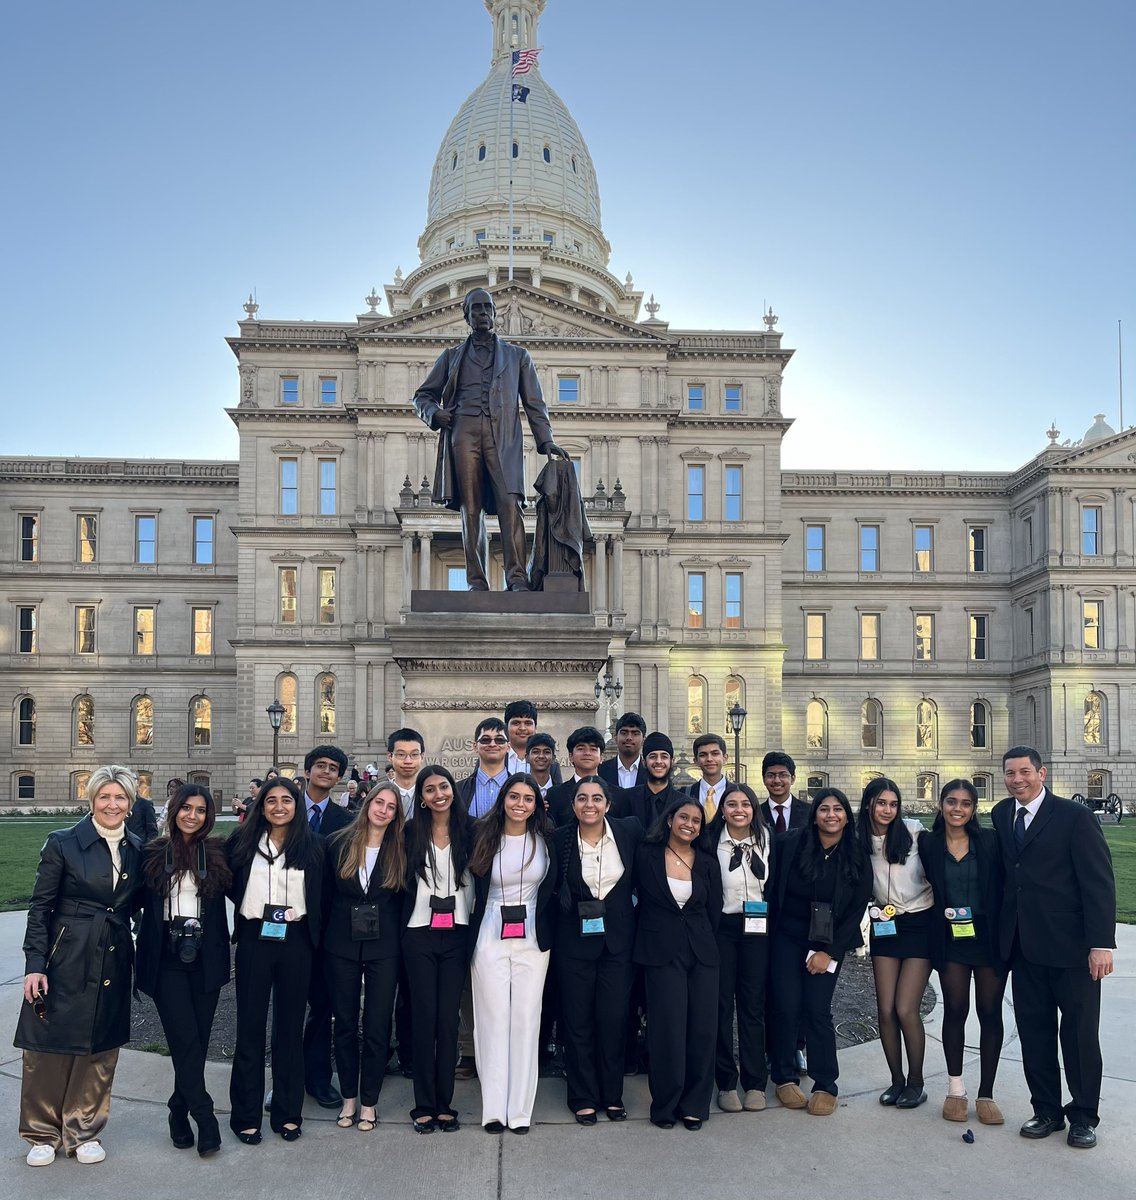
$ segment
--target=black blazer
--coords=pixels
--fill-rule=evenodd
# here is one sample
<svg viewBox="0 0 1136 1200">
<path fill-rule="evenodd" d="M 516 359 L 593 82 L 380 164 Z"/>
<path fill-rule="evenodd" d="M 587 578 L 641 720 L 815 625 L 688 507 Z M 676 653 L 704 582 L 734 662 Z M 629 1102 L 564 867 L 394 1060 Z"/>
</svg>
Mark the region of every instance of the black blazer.
<svg viewBox="0 0 1136 1200">
<path fill-rule="evenodd" d="M 689 799 L 689 794 L 669 784 L 663 791 L 656 794 L 651 792 L 649 786 L 645 784 L 636 789 L 620 792 L 626 804 L 625 812 L 617 815 L 633 815 L 639 820 L 645 832 L 649 833 L 659 818 L 675 801 Z"/>
<path fill-rule="evenodd" d="M 854 886 L 847 884 L 841 872 L 837 873 L 833 904 L 833 939 L 829 945 L 817 943 L 810 948 L 823 951 L 839 962 L 847 952 L 863 945 L 861 922 L 871 896 L 873 885 L 873 873 L 868 856 L 864 855 L 860 878 Z M 798 871 L 798 858 L 805 848 L 808 831 L 802 827 L 788 830 L 779 841 L 773 876 L 772 922 L 775 933 L 784 905 L 789 875 Z M 849 831 L 845 836 L 855 836 Z"/>
<path fill-rule="evenodd" d="M 998 933 L 999 917 L 1003 899 L 1004 871 L 997 834 L 991 829 L 980 829 L 976 836 L 971 834 L 971 847 L 976 859 L 978 897 L 985 919 L 979 924 L 983 948 L 992 963 L 1001 962 Z M 931 961 L 939 969 L 945 960 L 948 922 L 942 914 L 948 903 L 946 889 L 946 833 L 941 829 L 924 832 L 917 841 L 918 851 L 926 876 L 934 894 L 935 916 L 931 926 L 930 941 Z"/>
<path fill-rule="evenodd" d="M 329 796 L 321 817 L 321 823 L 318 836 L 325 840 L 352 822 L 354 815 L 346 809 L 340 806 Z M 304 803 L 306 817 L 306 799 Z"/>
<path fill-rule="evenodd" d="M 345 880 L 339 873 L 341 854 L 346 847 L 328 844 L 323 870 L 323 905 L 324 923 L 322 942 L 324 952 L 357 961 L 368 961 L 397 957 L 400 952 L 402 893 L 389 890 L 381 885 L 386 865 L 384 852 L 380 851 L 366 891 L 361 885 L 357 873 Z M 359 942 L 351 938 L 351 908 L 365 901 L 378 904 L 379 937 Z"/>
<path fill-rule="evenodd" d="M 542 952 L 551 949 L 555 933 L 555 920 L 556 906 L 551 903 L 555 895 L 559 877 L 555 844 L 547 844 L 549 858 L 548 869 L 538 889 L 536 903 L 535 928 L 538 947 Z M 491 879 L 488 872 L 485 876 L 474 876 L 474 897 L 470 915 L 469 934 L 469 945 L 471 955 L 476 946 L 480 928 L 485 914 Z"/>
<path fill-rule="evenodd" d="M 230 937 L 225 893 L 201 899 L 202 940 L 199 949 L 203 988 L 207 992 L 217 991 L 231 978 Z M 161 892 L 147 885 L 144 892 L 142 917 L 138 933 L 135 969 L 137 989 L 153 998 L 157 985 L 166 930 L 166 896 Z"/>
<path fill-rule="evenodd" d="M 721 875 L 717 855 L 697 848 L 692 875 L 692 896 L 681 909 L 674 899 L 667 881 L 664 858 L 666 843 L 643 843 L 636 856 L 635 880 L 638 898 L 638 926 L 634 943 L 633 962 L 649 966 L 661 966 L 673 961 L 677 945 L 688 944 L 697 960 L 705 966 L 718 966 L 720 961 L 716 935 L 723 904 Z"/>
<path fill-rule="evenodd" d="M 573 777 L 563 783 L 550 789 L 545 798 L 549 816 L 556 828 L 575 824 L 576 820 L 573 805 L 576 789 L 576 782 Z M 611 804 L 608 814 L 609 818 L 633 815 L 630 804 L 630 797 L 634 794 L 632 790 L 619 788 L 613 785 L 608 787 L 611 795 Z"/>
<path fill-rule="evenodd" d="M 581 936 L 577 903 L 595 898 L 583 882 L 578 841 L 578 824 L 574 821 L 556 831 L 555 840 L 560 873 L 557 912 L 556 946 L 558 954 L 568 959 L 592 960 L 598 957 L 604 947 L 611 956 L 630 958 L 633 947 L 636 922 L 636 912 L 633 899 L 636 856 L 645 836 L 640 822 L 632 817 L 607 817 L 625 872 L 605 898 L 605 936 Z"/>
<path fill-rule="evenodd" d="M 323 919 L 322 913 L 323 857 L 317 854 L 313 861 L 304 871 L 304 885 L 306 916 L 305 922 L 313 947 L 318 947 L 321 939 Z M 233 938 L 235 942 L 237 935 L 236 925 L 240 916 L 239 911 L 249 880 L 252 860 L 240 867 L 235 865 L 231 857 L 233 842 L 232 838 L 226 844 L 226 853 L 234 878 L 227 894 L 237 910 Z"/>
<path fill-rule="evenodd" d="M 136 834 L 144 844 L 150 842 L 158 836 L 159 831 L 155 807 L 151 800 L 144 797 L 136 797 L 126 821 L 126 828 Z"/>
<path fill-rule="evenodd" d="M 611 788 L 628 791 L 633 789 L 620 789 L 618 771 L 619 758 L 615 757 L 602 762 L 597 771 L 598 776 L 609 784 Z M 641 755 L 634 787 L 644 786 L 647 781 L 647 771 Z"/>
<path fill-rule="evenodd" d="M 1025 960 L 1033 964 L 1063 968 L 1086 965 L 1090 949 L 1115 947 L 1116 894 L 1111 855 L 1096 816 L 1084 806 L 1048 792 L 1028 828 L 1020 857 L 1015 849 L 1013 831 L 1016 801 L 1012 796 L 1000 801 L 992 810 L 992 820 L 999 839 L 1005 873 L 1005 885 L 999 927 L 1001 957 L 1009 962 L 1016 931 Z"/>
<path fill-rule="evenodd" d="M 808 816 L 811 809 L 811 803 L 794 797 L 790 806 L 788 826 L 786 831 L 803 827 L 808 821 Z M 775 819 L 771 802 L 767 798 L 760 805 L 762 815 L 770 829 L 774 829 Z"/>
</svg>

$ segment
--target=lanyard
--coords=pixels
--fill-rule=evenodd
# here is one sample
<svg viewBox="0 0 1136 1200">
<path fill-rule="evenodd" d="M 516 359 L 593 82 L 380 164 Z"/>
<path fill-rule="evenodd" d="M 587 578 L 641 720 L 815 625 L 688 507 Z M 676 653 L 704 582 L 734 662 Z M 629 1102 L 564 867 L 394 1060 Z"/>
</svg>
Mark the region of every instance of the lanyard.
<svg viewBox="0 0 1136 1200">
<path fill-rule="evenodd" d="M 505 845 L 505 837 L 503 833 L 501 847 L 497 855 L 497 859 L 501 883 L 502 903 L 504 902 L 505 890 L 503 867 L 503 857 Z M 525 862 L 524 849 L 527 849 L 528 841 L 528 832 L 524 835 L 525 846 L 522 850 L 522 855 L 517 903 L 521 904 L 523 900 L 523 877 Z M 535 853 L 535 842 L 534 844 L 534 855 Z"/>
<path fill-rule="evenodd" d="M 452 847 L 446 847 L 446 890 L 444 895 L 448 896 L 453 894 L 451 871 L 452 867 Z M 437 889 L 438 878 L 437 856 L 434 852 L 433 856 L 431 892 L 434 896 L 440 895 Z M 432 842 L 432 849 L 438 849 Z"/>
<path fill-rule="evenodd" d="M 599 899 L 598 894 L 602 887 L 602 854 L 604 842 L 607 834 L 607 825 L 605 819 L 603 829 L 600 840 L 598 844 L 598 858 L 596 882 L 596 886 L 594 890 L 593 898 Z M 581 865 L 582 867 L 583 856 L 581 853 Z M 582 843 L 584 840 L 581 835 L 580 840 Z"/>
<path fill-rule="evenodd" d="M 270 854 L 262 849 L 261 854 L 267 860 L 268 878 L 268 903 L 273 905 L 272 872 L 273 866 L 278 858 L 282 857 L 282 852 L 278 854 L 274 853 Z M 285 894 L 283 904 L 285 908 L 289 907 L 288 902 L 289 876 L 289 870 L 286 863 L 281 869 L 283 876 Z M 270 848 L 272 843 L 266 836 L 266 843 Z"/>
</svg>

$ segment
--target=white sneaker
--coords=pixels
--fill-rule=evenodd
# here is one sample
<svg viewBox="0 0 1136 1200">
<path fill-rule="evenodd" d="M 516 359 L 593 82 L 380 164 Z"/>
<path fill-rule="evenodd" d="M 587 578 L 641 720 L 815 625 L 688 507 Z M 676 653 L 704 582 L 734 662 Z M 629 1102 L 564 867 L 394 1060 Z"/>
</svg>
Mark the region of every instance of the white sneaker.
<svg viewBox="0 0 1136 1200">
<path fill-rule="evenodd" d="M 40 1144 L 31 1147 L 26 1156 L 27 1166 L 37 1167 L 50 1165 L 55 1161 L 56 1151 L 52 1145 Z"/>
<path fill-rule="evenodd" d="M 89 1165 L 101 1162 L 106 1158 L 106 1152 L 97 1139 L 78 1145 L 75 1155 L 77 1161 L 81 1164 Z"/>
</svg>

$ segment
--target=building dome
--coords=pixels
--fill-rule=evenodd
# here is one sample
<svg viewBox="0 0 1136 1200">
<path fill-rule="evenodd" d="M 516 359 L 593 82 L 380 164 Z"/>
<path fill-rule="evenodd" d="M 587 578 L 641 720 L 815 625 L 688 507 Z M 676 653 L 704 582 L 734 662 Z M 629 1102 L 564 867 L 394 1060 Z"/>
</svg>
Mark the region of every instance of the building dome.
<svg viewBox="0 0 1136 1200">
<path fill-rule="evenodd" d="M 1114 436 L 1116 431 L 1106 423 L 1104 414 L 1096 414 L 1094 422 L 1082 439 L 1082 445 L 1088 445 L 1105 439 Z"/>
</svg>

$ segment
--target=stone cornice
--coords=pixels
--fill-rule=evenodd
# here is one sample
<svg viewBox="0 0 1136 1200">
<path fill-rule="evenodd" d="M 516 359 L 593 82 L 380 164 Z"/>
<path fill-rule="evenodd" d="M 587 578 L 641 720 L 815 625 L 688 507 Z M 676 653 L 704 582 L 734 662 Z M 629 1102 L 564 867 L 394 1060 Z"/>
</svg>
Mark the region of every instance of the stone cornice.
<svg viewBox="0 0 1136 1200">
<path fill-rule="evenodd" d="M 251 408 L 228 408 L 224 410 L 233 422 L 239 426 L 243 422 L 248 421 L 300 423 L 308 424 L 318 422 L 335 424 L 354 423 L 354 417 L 346 407 L 333 410 L 326 410 L 288 406 L 267 409 Z"/>
<path fill-rule="evenodd" d="M 47 484 L 102 483 L 118 485 L 139 485 L 236 487 L 239 476 L 238 461 L 212 460 L 188 461 L 182 460 L 79 459 L 69 458 L 29 458 L 0 458 L 0 482 L 27 481 Z"/>
<path fill-rule="evenodd" d="M 1006 495 L 1011 478 L 1009 474 L 974 474 L 927 472 L 781 471 L 781 490 L 783 495 L 882 495 L 886 496 L 963 494 L 1000 497 Z"/>
</svg>

